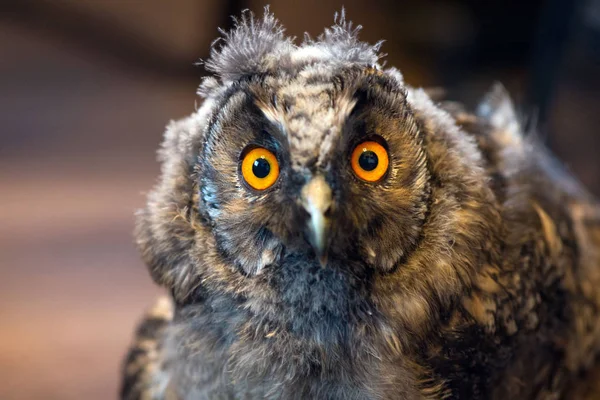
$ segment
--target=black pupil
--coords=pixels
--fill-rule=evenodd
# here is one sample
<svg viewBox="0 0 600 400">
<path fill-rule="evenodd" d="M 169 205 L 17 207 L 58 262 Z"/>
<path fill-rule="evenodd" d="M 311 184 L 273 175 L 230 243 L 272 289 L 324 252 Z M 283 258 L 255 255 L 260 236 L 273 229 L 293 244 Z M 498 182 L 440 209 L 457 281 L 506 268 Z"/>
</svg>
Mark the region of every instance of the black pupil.
<svg viewBox="0 0 600 400">
<path fill-rule="evenodd" d="M 253 162 L 252 171 L 255 176 L 259 178 L 264 178 L 269 175 L 270 169 L 270 165 L 268 161 L 264 158 L 259 158 Z"/>
<path fill-rule="evenodd" d="M 376 154 L 372 151 L 364 151 L 360 156 L 358 160 L 358 162 L 361 168 L 366 171 L 371 171 L 375 169 L 377 167 L 378 163 L 378 158 Z"/>
</svg>

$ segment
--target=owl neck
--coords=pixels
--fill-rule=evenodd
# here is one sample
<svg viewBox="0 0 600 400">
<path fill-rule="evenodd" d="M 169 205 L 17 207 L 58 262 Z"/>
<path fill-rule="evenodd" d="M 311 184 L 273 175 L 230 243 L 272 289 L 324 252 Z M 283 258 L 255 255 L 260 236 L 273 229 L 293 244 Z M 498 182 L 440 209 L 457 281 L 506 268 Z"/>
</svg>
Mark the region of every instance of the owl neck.
<svg viewBox="0 0 600 400">
<path fill-rule="evenodd" d="M 218 370 L 225 378 L 221 384 L 237 395 L 247 394 L 244 390 L 251 390 L 257 398 L 267 398 L 271 390 L 283 391 L 281 398 L 396 398 L 419 399 L 421 372 L 413 368 L 414 363 L 406 356 L 390 351 L 388 339 L 381 334 L 389 330 L 384 320 L 355 291 L 331 290 L 327 277 L 323 276 L 323 281 L 311 283 L 311 291 L 294 295 L 295 303 L 287 299 L 272 310 L 280 313 L 279 317 L 270 319 L 252 312 L 252 299 L 242 299 L 226 295 L 205 297 L 202 303 L 187 305 L 179 310 L 172 340 L 179 352 L 175 354 L 181 367 L 178 379 L 196 380 L 199 387 L 210 383 L 202 381 L 209 378 L 188 375 L 199 368 Z M 326 307 L 326 303 L 334 303 L 338 310 Z M 384 375 L 389 382 L 381 381 Z M 257 394 L 255 390 L 265 390 Z"/>
</svg>

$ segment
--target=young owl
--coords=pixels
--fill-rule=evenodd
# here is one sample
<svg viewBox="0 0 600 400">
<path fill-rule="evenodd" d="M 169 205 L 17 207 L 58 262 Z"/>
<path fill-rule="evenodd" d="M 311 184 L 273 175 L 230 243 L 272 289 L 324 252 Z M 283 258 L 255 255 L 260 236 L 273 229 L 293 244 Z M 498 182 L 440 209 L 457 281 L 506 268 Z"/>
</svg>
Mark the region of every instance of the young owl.
<svg viewBox="0 0 600 400">
<path fill-rule="evenodd" d="M 160 180 L 149 196 L 147 207 L 138 214 L 137 241 L 153 279 L 171 293 L 145 317 L 123 369 L 122 399 L 587 399 L 599 396 L 600 304 L 600 209 L 594 199 L 566 173 L 534 136 L 525 132 L 504 89 L 496 85 L 473 113 L 454 103 L 435 103 L 424 90 L 407 86 L 398 70 L 380 67 L 378 47 L 358 41 L 356 29 L 342 17 L 316 40 L 307 37 L 300 45 L 291 40 L 268 11 L 262 19 L 246 13 L 213 49 L 205 67 L 212 73 L 199 88 L 204 104 L 189 117 L 169 125 L 160 154 L 162 169 Z"/>
</svg>

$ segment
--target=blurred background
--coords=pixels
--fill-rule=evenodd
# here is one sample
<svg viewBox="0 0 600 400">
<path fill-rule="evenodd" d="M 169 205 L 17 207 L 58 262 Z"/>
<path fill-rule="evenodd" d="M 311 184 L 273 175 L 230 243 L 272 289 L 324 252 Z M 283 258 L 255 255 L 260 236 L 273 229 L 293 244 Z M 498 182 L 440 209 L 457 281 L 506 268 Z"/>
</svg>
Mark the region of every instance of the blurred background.
<svg viewBox="0 0 600 400">
<path fill-rule="evenodd" d="M 159 170 L 154 155 L 166 123 L 192 113 L 200 100 L 194 93 L 205 71 L 194 63 L 207 57 L 211 41 L 217 37 L 217 27 L 231 27 L 230 15 L 247 8 L 260 12 L 267 2 L 232 0 L 100 0 L 0 1 L 0 377 L 0 400 L 33 399 L 116 399 L 120 362 L 140 314 L 160 292 L 151 281 L 134 248 L 132 236 L 134 210 L 144 205 L 144 193 L 151 187 Z M 494 81 L 502 81 L 512 93 L 524 117 L 536 119 L 543 139 L 590 190 L 600 195 L 600 0 L 439 0 L 402 1 L 398 0 L 311 0 L 297 1 L 271 0 L 271 8 L 293 36 L 301 37 L 304 30 L 315 36 L 332 23 L 334 12 L 345 5 L 349 19 L 364 26 L 361 38 L 373 42 L 383 38 L 387 64 L 398 67 L 412 86 L 446 86 L 449 96 L 473 106 Z"/>
</svg>

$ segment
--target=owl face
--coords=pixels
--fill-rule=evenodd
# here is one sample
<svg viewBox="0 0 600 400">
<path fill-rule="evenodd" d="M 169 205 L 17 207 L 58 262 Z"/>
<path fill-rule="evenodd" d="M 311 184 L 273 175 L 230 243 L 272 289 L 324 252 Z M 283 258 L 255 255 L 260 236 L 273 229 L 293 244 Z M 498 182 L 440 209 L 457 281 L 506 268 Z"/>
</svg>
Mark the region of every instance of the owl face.
<svg viewBox="0 0 600 400">
<path fill-rule="evenodd" d="M 427 208 L 427 170 L 418 127 L 407 103 L 404 90 L 400 83 L 372 68 L 320 68 L 308 64 L 294 74 L 275 74 L 264 77 L 251 76 L 241 81 L 219 102 L 207 131 L 206 143 L 200 156 L 204 166 L 199 177 L 200 199 L 220 249 L 246 273 L 254 274 L 271 265 L 275 265 L 291 253 L 303 258 L 308 262 L 324 266 L 364 259 L 365 267 L 389 271 L 416 245 Z"/>
<path fill-rule="evenodd" d="M 491 249 L 498 240 L 490 226 L 500 226 L 498 208 L 474 139 L 458 128 L 453 119 L 434 104 L 424 91 L 406 86 L 397 69 L 383 70 L 378 63 L 378 47 L 359 42 L 356 29 L 342 19 L 317 39 L 294 44 L 270 13 L 260 21 L 247 14 L 213 51 L 205 66 L 213 75 L 205 79 L 199 91 L 205 102 L 193 115 L 168 127 L 161 151 L 162 175 L 138 218 L 136 241 L 155 281 L 169 289 L 177 303 L 201 303 L 226 298 L 238 305 L 237 312 L 250 310 L 256 326 L 270 333 L 270 321 L 321 338 L 333 330 L 342 334 L 350 318 L 372 321 L 375 310 L 394 322 L 396 332 L 420 332 L 430 328 L 437 312 L 452 305 L 471 284 L 471 278 L 482 265 L 493 262 L 493 256 L 473 249 Z M 223 315 L 212 309 L 216 319 Z M 406 334 L 405 346 L 412 342 Z"/>
</svg>

